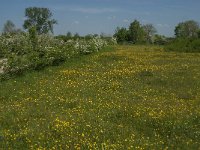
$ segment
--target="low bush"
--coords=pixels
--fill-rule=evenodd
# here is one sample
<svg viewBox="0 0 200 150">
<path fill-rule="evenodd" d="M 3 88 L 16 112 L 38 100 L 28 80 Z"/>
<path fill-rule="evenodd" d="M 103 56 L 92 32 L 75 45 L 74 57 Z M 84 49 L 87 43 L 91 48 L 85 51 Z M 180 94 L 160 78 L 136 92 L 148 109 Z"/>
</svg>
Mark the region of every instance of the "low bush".
<svg viewBox="0 0 200 150">
<path fill-rule="evenodd" d="M 189 53 L 200 52 L 200 39 L 186 39 L 178 38 L 180 39 L 176 39 L 165 46 L 165 50 L 168 51 L 184 52 Z"/>
</svg>

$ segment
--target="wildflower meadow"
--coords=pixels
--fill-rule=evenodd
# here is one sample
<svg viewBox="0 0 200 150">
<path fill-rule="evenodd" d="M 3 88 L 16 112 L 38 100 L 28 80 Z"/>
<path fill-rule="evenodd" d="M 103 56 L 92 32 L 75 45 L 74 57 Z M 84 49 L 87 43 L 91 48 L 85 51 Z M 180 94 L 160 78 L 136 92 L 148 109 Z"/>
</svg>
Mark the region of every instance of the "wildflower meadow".
<svg viewBox="0 0 200 150">
<path fill-rule="evenodd" d="M 113 46 L 105 48 L 99 52 L 88 55 L 74 57 L 59 66 L 48 67 L 38 72 L 33 71 L 21 76 L 0 83 L 0 149 L 96 149 L 199 149 L 200 145 L 199 141 L 200 137 L 200 79 L 200 65 L 200 54 L 187 53 L 165 52 L 161 46 Z"/>
</svg>

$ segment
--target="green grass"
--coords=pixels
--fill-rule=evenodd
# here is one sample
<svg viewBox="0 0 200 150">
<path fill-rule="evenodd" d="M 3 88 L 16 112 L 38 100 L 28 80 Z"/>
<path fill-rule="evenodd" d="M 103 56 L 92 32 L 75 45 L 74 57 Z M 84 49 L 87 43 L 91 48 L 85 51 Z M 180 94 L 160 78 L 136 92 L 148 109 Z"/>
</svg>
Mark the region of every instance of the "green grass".
<svg viewBox="0 0 200 150">
<path fill-rule="evenodd" d="M 200 143 L 200 54 L 191 54 L 168 52 L 164 52 L 161 47 L 148 46 L 119 46 L 114 49 L 108 49 L 95 54 L 74 58 L 60 66 L 54 67 L 49 67 L 42 71 L 28 73 L 23 76 L 4 81 L 0 83 L 0 149 L 89 149 L 195 149 L 200 149 Z"/>
</svg>

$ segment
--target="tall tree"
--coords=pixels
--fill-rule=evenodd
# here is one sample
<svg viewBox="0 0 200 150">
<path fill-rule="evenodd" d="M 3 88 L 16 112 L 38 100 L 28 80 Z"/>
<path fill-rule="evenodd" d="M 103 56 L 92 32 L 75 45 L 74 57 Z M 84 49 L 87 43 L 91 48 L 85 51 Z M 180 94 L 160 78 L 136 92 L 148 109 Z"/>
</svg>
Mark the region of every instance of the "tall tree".
<svg viewBox="0 0 200 150">
<path fill-rule="evenodd" d="M 143 25 L 143 29 L 145 33 L 145 41 L 148 43 L 152 43 L 153 41 L 153 37 L 155 34 L 157 32 L 155 27 L 151 24 L 145 24 L 147 25 Z"/>
<path fill-rule="evenodd" d="M 49 32 L 49 31 L 53 33 L 53 25 L 57 23 L 58 22 L 54 19 L 51 19 L 52 15 L 53 16 L 51 11 L 47 8 L 30 7 L 25 9 L 25 17 L 27 18 L 24 22 L 23 28 L 24 27 L 25 29 L 29 29 L 33 27 L 34 25 L 38 34 L 45 34 Z"/>
<path fill-rule="evenodd" d="M 197 38 L 198 36 L 199 25 L 196 21 L 192 20 L 190 20 L 188 21 L 182 22 L 178 24 L 175 28 L 175 34 L 177 38 Z"/>
<path fill-rule="evenodd" d="M 129 29 L 129 40 L 133 42 L 134 43 L 139 43 L 144 41 L 144 34 L 145 36 L 144 31 L 139 21 L 135 20 L 130 24 Z"/>
</svg>

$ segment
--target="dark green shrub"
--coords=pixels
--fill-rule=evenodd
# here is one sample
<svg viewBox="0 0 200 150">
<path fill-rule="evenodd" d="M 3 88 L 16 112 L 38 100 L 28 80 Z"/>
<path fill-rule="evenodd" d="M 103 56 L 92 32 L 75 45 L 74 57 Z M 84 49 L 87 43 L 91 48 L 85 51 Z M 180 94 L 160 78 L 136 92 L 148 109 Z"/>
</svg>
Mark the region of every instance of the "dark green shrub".
<svg viewBox="0 0 200 150">
<path fill-rule="evenodd" d="M 200 52 L 200 39 L 187 39 L 179 38 L 177 39 L 176 39 L 165 46 L 165 50 L 168 51 L 184 52 L 190 53 L 191 51 L 191 53 L 194 52 Z"/>
<path fill-rule="evenodd" d="M 33 51 L 37 51 L 36 50 L 38 44 L 37 33 L 35 25 L 33 28 L 32 26 L 29 30 L 29 37 L 33 50 Z"/>
</svg>

